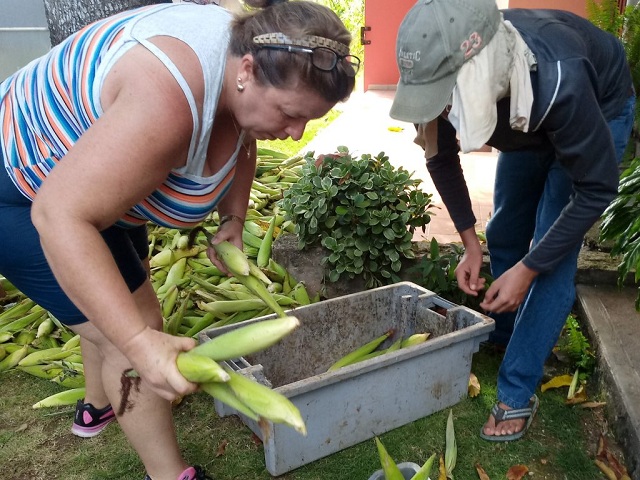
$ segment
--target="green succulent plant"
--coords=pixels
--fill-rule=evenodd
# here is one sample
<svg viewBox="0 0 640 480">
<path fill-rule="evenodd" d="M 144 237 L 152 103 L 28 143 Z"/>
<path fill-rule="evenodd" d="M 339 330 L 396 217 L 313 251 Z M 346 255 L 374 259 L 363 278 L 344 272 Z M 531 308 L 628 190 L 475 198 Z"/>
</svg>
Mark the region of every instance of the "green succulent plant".
<svg viewBox="0 0 640 480">
<path fill-rule="evenodd" d="M 327 256 L 322 260 L 328 271 L 328 280 L 334 282 L 341 278 L 353 279 L 357 275 L 363 275 L 367 289 L 400 281 L 398 274 L 402 266 L 402 258 L 414 258 L 412 239 L 415 228 L 424 229 L 430 221 L 431 195 L 419 189 L 421 180 L 412 178 L 412 174 L 402 168 L 395 168 L 383 151 L 373 158 L 369 153 L 359 157 L 351 155 L 346 147 L 339 147 L 337 154 L 314 156 L 313 152 L 307 152 L 300 180 L 284 193 L 279 205 L 286 217 L 294 223 L 299 249 L 320 244 L 327 250 Z"/>
</svg>

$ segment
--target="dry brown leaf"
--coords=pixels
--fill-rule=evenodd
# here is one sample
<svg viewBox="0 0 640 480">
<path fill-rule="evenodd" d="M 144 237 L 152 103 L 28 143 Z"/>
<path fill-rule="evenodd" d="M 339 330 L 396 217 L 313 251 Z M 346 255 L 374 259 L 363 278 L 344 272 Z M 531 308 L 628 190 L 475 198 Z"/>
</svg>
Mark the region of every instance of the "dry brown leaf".
<svg viewBox="0 0 640 480">
<path fill-rule="evenodd" d="M 565 404 L 569 405 L 573 405 L 580 404 L 586 402 L 587 398 L 586 390 L 585 389 L 581 387 L 575 394 L 572 398 L 569 398 L 565 400 Z"/>
<path fill-rule="evenodd" d="M 606 455 L 607 462 L 610 468 L 615 472 L 617 479 L 621 479 L 628 475 L 625 467 L 619 461 L 611 451 L 607 450 Z"/>
<path fill-rule="evenodd" d="M 524 465 L 515 465 L 510 467 L 506 475 L 507 480 L 521 480 L 530 470 Z"/>
<path fill-rule="evenodd" d="M 560 375 L 553 378 L 541 386 L 541 391 L 544 392 L 549 389 L 554 388 L 558 388 L 568 386 L 570 386 L 573 379 L 573 375 Z"/>
<path fill-rule="evenodd" d="M 481 465 L 477 463 L 475 466 L 477 472 L 480 480 L 490 480 L 490 478 L 487 474 L 486 472 Z"/>
<path fill-rule="evenodd" d="M 602 406 L 606 405 L 606 402 L 602 402 L 590 401 L 592 402 L 587 402 L 580 404 L 581 408 L 589 409 L 593 409 L 602 407 Z"/>
<path fill-rule="evenodd" d="M 17 433 L 24 431 L 28 429 L 28 424 L 26 423 L 24 423 L 20 425 L 15 431 Z"/>
<path fill-rule="evenodd" d="M 474 373 L 470 373 L 468 388 L 468 393 L 469 397 L 473 398 L 479 395 L 480 391 L 480 384 L 478 379 Z"/>
<path fill-rule="evenodd" d="M 226 450 L 226 446 L 228 445 L 228 441 L 227 440 L 223 440 L 219 445 L 216 452 L 215 457 L 219 457 L 225 454 Z"/>
<path fill-rule="evenodd" d="M 597 459 L 596 458 L 595 463 L 608 480 L 618 480 L 618 479 L 614 471 L 606 465 L 603 461 Z"/>
<path fill-rule="evenodd" d="M 251 436 L 251 439 L 254 444 L 258 446 L 262 445 L 263 442 L 262 441 L 254 432 Z"/>
<path fill-rule="evenodd" d="M 440 456 L 439 463 L 439 471 L 438 480 L 447 480 L 446 469 L 443 456 Z"/>
<path fill-rule="evenodd" d="M 606 439 L 602 433 L 601 433 L 599 438 L 597 447 L 596 456 L 601 459 L 606 459 L 606 454 L 604 453 L 607 448 L 607 446 Z"/>
</svg>

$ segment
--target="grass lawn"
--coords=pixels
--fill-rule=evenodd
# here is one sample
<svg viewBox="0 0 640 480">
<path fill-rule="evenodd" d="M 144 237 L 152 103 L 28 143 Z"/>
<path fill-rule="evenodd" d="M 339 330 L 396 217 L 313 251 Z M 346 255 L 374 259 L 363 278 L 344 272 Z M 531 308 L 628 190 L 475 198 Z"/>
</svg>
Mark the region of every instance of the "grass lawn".
<svg viewBox="0 0 640 480">
<path fill-rule="evenodd" d="M 458 448 L 458 459 L 454 472 L 456 480 L 478 480 L 475 465 L 480 464 L 492 480 L 503 479 L 512 465 L 523 464 L 533 473 L 533 479 L 597 480 L 603 478 L 592 459 L 600 431 L 606 428 L 599 411 L 565 406 L 566 389 L 539 394 L 541 407 L 531 429 L 522 441 L 507 443 L 492 443 L 481 440 L 478 433 L 495 398 L 495 381 L 501 355 L 482 347 L 474 357 L 473 372 L 478 376 L 482 388 L 479 396 L 465 399 L 453 407 L 454 423 Z M 59 390 L 56 384 L 13 370 L 0 376 L 0 462 L 3 480 L 31 479 L 104 480 L 143 479 L 143 467 L 116 424 L 112 424 L 97 438 L 80 440 L 69 432 L 73 414 L 71 408 L 33 410 L 30 405 Z M 264 467 L 264 452 L 260 441 L 235 417 L 217 418 L 211 398 L 201 392 L 185 398 L 174 410 L 179 439 L 184 455 L 190 462 L 203 465 L 218 480 L 259 480 L 272 478 Z M 447 409 L 382 435 L 381 439 L 395 460 L 422 463 L 433 453 L 444 454 Z M 380 466 L 375 443 L 371 439 L 277 478 L 284 480 L 366 480 Z"/>
</svg>

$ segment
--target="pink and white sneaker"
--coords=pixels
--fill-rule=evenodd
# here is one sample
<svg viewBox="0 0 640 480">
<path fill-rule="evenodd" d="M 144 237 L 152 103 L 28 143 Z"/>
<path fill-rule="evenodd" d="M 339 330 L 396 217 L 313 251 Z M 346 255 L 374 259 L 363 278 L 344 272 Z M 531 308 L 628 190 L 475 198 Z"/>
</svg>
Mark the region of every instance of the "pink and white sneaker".
<svg viewBox="0 0 640 480">
<path fill-rule="evenodd" d="M 213 478 L 207 475 L 205 471 L 201 467 L 197 466 L 192 466 L 194 467 L 189 467 L 184 471 L 180 474 L 177 480 L 213 480 Z M 153 480 L 147 474 L 143 480 Z"/>
<path fill-rule="evenodd" d="M 96 409 L 91 403 L 85 403 L 81 400 L 77 401 L 74 420 L 71 430 L 74 435 L 84 438 L 90 438 L 97 435 L 110 423 L 115 420 L 115 414 L 110 404 L 102 409 Z"/>
</svg>

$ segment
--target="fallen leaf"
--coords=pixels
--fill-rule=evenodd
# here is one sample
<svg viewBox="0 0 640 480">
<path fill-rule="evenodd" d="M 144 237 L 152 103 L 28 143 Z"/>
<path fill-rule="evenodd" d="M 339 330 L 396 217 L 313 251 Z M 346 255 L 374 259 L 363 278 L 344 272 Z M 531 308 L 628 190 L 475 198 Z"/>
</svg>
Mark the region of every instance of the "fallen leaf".
<svg viewBox="0 0 640 480">
<path fill-rule="evenodd" d="M 618 480 L 616 475 L 614 471 L 606 465 L 603 461 L 596 459 L 595 462 L 596 466 L 598 467 L 608 480 Z"/>
<path fill-rule="evenodd" d="M 486 472 L 482 467 L 480 464 L 476 464 L 475 467 L 478 474 L 480 480 L 490 480 L 490 479 Z"/>
<path fill-rule="evenodd" d="M 228 446 L 228 442 L 227 440 L 223 440 L 218 447 L 216 452 L 215 457 L 219 457 L 225 454 L 226 448 L 227 444 Z"/>
<path fill-rule="evenodd" d="M 468 393 L 469 397 L 473 398 L 479 395 L 480 391 L 480 384 L 478 379 L 474 373 L 470 373 L 468 388 Z"/>
<path fill-rule="evenodd" d="M 22 424 L 14 431 L 17 433 L 27 430 L 28 426 L 27 422 Z"/>
<path fill-rule="evenodd" d="M 541 391 L 544 392 L 549 389 L 554 388 L 558 388 L 568 386 L 570 386 L 573 379 L 573 375 L 561 375 L 553 378 L 541 386 Z"/>
<path fill-rule="evenodd" d="M 601 456 L 603 460 L 607 457 L 604 453 L 607 448 L 606 439 L 602 433 L 601 432 L 598 442 L 597 448 L 596 455 L 599 459 Z"/>
<path fill-rule="evenodd" d="M 510 467 L 506 475 L 507 480 L 521 480 L 530 470 L 524 465 L 515 465 Z"/>
<path fill-rule="evenodd" d="M 580 406 L 585 409 L 589 408 L 590 409 L 599 408 L 607 404 L 605 403 L 607 402 L 600 402 L 593 401 L 589 402 L 586 402 L 581 404 Z"/>
<path fill-rule="evenodd" d="M 439 473 L 438 480 L 447 480 L 446 470 L 443 456 L 440 456 L 439 463 Z"/>
<path fill-rule="evenodd" d="M 587 398 L 586 390 L 584 388 L 580 388 L 575 394 L 573 397 L 566 399 L 565 404 L 569 405 L 573 405 L 580 404 L 586 402 Z"/>
<path fill-rule="evenodd" d="M 253 443 L 258 446 L 262 445 L 263 442 L 262 441 L 254 432 L 251 437 Z"/>
</svg>

